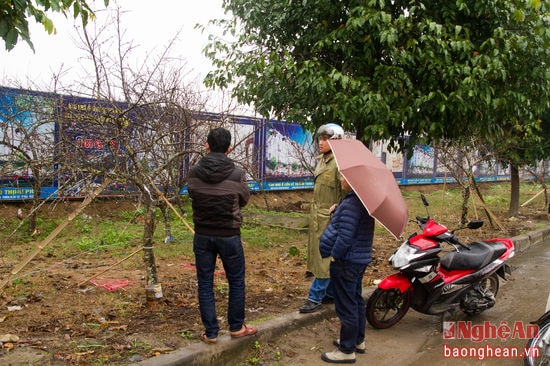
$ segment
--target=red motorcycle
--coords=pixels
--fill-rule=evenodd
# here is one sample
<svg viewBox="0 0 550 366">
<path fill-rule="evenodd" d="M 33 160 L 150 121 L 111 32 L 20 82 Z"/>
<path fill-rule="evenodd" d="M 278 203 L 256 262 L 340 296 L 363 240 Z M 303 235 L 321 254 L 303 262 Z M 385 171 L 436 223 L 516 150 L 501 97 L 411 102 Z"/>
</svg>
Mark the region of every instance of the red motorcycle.
<svg viewBox="0 0 550 366">
<path fill-rule="evenodd" d="M 472 242 L 468 244 L 462 243 L 454 233 L 457 229 L 452 231 L 431 219 L 428 208 L 429 204 L 425 196 L 420 195 L 427 212 L 427 217 L 417 216 L 414 221 L 421 227 L 423 233 L 411 235 L 394 253 L 389 259 L 393 268 L 400 271 L 383 279 L 368 300 L 366 307 L 366 317 L 372 327 L 382 329 L 391 327 L 402 319 L 410 307 L 419 312 L 426 314 L 443 316 L 447 313 L 459 309 L 470 315 L 477 314 L 494 306 L 499 286 L 499 276 L 504 279 L 511 274 L 511 268 L 504 262 L 514 256 L 514 244 L 510 239 L 496 238 Z M 483 221 L 475 220 L 460 228 L 477 229 L 483 225 Z M 451 250 L 443 253 L 442 244 L 447 244 Z"/>
</svg>

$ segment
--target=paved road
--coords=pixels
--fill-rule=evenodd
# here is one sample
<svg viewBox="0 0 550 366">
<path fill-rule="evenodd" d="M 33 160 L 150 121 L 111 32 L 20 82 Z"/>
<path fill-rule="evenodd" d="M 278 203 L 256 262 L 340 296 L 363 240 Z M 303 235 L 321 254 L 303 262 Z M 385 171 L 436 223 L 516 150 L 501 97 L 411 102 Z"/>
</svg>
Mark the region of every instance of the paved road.
<svg viewBox="0 0 550 366">
<path fill-rule="evenodd" d="M 470 365 L 474 364 L 502 366 L 521 365 L 523 360 L 517 358 L 496 357 L 483 359 L 477 358 L 444 358 L 444 350 L 449 356 L 451 348 L 458 353 L 461 346 L 463 352 L 469 348 L 474 348 L 492 352 L 500 351 L 505 352 L 518 350 L 522 351 L 527 341 L 519 336 L 520 330 L 528 331 L 527 327 L 530 321 L 537 319 L 543 313 L 550 290 L 550 242 L 530 248 L 510 261 L 513 269 L 513 275 L 511 280 L 502 284 L 495 307 L 481 315 L 471 319 L 479 325 L 486 321 L 497 327 L 504 324 L 516 329 L 518 337 L 504 337 L 507 339 L 491 339 L 476 343 L 470 339 L 452 340 L 444 340 L 440 334 L 427 337 L 425 342 L 419 350 L 418 356 L 408 365 L 434 365 L 438 364 L 453 365 Z"/>
<path fill-rule="evenodd" d="M 436 316 L 429 316 L 410 310 L 402 321 L 395 326 L 385 330 L 376 330 L 367 326 L 367 355 L 357 355 L 357 365 L 379 365 L 383 364 L 398 365 L 475 365 L 494 366 L 521 365 L 523 361 L 519 358 L 487 357 L 487 352 L 511 352 L 514 346 L 522 350 L 527 341 L 526 339 L 508 337 L 504 340 L 492 339 L 475 342 L 471 339 L 444 339 L 440 330 L 440 319 Z M 462 321 L 471 321 L 473 325 L 482 325 L 488 327 L 498 327 L 505 324 L 517 330 L 527 330 L 526 326 L 542 314 L 550 291 L 550 241 L 530 248 L 508 261 L 513 270 L 511 281 L 502 282 L 495 307 L 475 317 L 460 316 L 456 318 L 455 327 Z M 235 361 L 232 365 L 244 365 L 249 361 L 260 360 L 262 365 L 313 366 L 324 364 L 320 359 L 320 353 L 333 350 L 332 339 L 338 335 L 338 322 L 336 318 L 331 318 L 288 333 L 267 343 L 259 342 L 252 350 Z M 445 357 L 444 351 L 451 353 L 476 352 L 477 357 Z"/>
</svg>

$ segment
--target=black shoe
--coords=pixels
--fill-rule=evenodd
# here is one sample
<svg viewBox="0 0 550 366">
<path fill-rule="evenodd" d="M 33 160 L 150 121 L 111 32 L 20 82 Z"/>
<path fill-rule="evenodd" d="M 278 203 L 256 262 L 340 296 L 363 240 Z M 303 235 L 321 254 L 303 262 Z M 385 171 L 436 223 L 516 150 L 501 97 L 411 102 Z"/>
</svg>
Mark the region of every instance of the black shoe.
<svg viewBox="0 0 550 366">
<path fill-rule="evenodd" d="M 329 296 L 325 296 L 322 300 L 322 304 L 334 304 L 334 298 Z"/>
<path fill-rule="evenodd" d="M 300 314 L 301 313 L 312 313 L 318 310 L 322 307 L 322 304 L 320 303 L 316 303 L 309 300 L 299 309 Z"/>
</svg>

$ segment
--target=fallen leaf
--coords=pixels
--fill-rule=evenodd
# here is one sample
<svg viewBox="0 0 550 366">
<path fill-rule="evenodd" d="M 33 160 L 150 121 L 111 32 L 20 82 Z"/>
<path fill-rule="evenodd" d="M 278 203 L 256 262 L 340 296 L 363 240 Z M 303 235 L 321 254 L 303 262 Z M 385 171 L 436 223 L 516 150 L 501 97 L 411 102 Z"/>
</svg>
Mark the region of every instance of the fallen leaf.
<svg viewBox="0 0 550 366">
<path fill-rule="evenodd" d="M 19 337 L 17 335 L 9 334 L 4 334 L 0 335 L 0 343 L 15 342 L 19 341 Z"/>
</svg>

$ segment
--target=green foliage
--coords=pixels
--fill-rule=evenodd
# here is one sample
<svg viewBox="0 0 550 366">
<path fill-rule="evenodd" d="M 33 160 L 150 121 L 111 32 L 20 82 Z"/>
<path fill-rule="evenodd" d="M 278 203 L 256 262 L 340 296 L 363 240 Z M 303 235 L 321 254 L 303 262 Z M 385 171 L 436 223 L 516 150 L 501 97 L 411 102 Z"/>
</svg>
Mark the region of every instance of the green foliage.
<svg viewBox="0 0 550 366">
<path fill-rule="evenodd" d="M 96 250 L 98 245 L 97 241 L 91 238 L 87 237 L 83 237 L 78 240 L 76 244 L 79 250 L 88 251 L 88 252 L 92 252 Z"/>
<path fill-rule="evenodd" d="M 299 249 L 295 246 L 291 246 L 289 249 L 289 255 L 292 256 L 298 256 L 300 253 Z"/>
<path fill-rule="evenodd" d="M 42 240 L 46 238 L 48 234 L 52 231 L 59 225 L 60 221 L 58 220 L 53 220 L 45 219 L 42 217 L 37 217 L 36 223 L 36 227 L 39 228 L 38 233 L 35 237 L 31 238 L 34 240 Z M 22 229 L 27 233 L 28 227 L 28 220 L 25 220 L 25 224 L 24 224 Z"/>
<path fill-rule="evenodd" d="M 196 338 L 194 334 L 191 332 L 187 331 L 183 331 L 179 334 L 181 338 L 192 340 Z"/>
<path fill-rule="evenodd" d="M 92 225 L 90 217 L 83 215 L 79 215 L 75 221 L 76 226 L 82 234 L 86 234 L 90 233 L 92 229 Z"/>
<path fill-rule="evenodd" d="M 253 345 L 252 346 L 251 345 L 252 349 L 251 355 L 247 358 L 247 363 L 250 365 L 259 365 L 263 362 L 261 361 L 263 353 L 263 352 L 261 343 L 259 341 L 255 341 Z"/>
<path fill-rule="evenodd" d="M 249 244 L 253 247 L 258 248 L 265 248 L 275 246 L 280 242 L 280 238 L 285 237 L 287 242 L 293 242 L 304 236 L 304 231 L 289 230 L 282 227 L 274 227 L 266 225 L 265 226 L 249 225 L 246 222 L 241 229 L 242 235 L 247 244 Z"/>
<path fill-rule="evenodd" d="M 229 292 L 229 289 L 228 284 L 224 283 L 219 283 L 216 285 L 216 289 L 218 293 L 224 296 L 228 296 Z"/>
<path fill-rule="evenodd" d="M 28 23 L 27 19 L 32 17 L 36 22 L 41 23 L 48 34 L 54 34 L 56 30 L 52 20 L 47 16 L 47 12 L 56 12 L 64 14 L 66 16 L 70 14 L 75 18 L 80 17 L 83 25 L 85 26 L 90 18 L 95 15 L 85 0 L 17 0 L 15 1 L 4 1 L 0 2 L 0 36 L 4 39 L 6 49 L 11 50 L 17 43 L 20 36 L 34 50 L 29 31 Z M 109 5 L 109 0 L 104 0 L 105 7 Z"/>
<path fill-rule="evenodd" d="M 229 43 L 213 36 L 204 51 L 217 68 L 206 77 L 207 86 L 233 87 L 233 94 L 240 102 L 254 105 L 261 114 L 294 121 L 311 128 L 331 120 L 339 123 L 365 141 L 388 139 L 395 148 L 474 134 L 491 141 L 502 141 L 512 132 L 523 136 L 537 133 L 536 123 L 544 110 L 549 107 L 550 93 L 549 49 L 550 43 L 550 3 L 537 0 L 521 2 L 510 0 L 393 1 L 363 0 L 340 1 L 318 0 L 291 1 L 283 0 L 229 0 L 224 2 L 225 9 L 234 15 L 234 19 L 212 21 L 233 38 Z"/>
<path fill-rule="evenodd" d="M 133 239 L 136 238 L 136 234 L 117 228 L 111 223 L 101 223 L 95 231 L 86 226 L 88 229 L 88 233 L 81 233 L 86 235 L 81 235 L 75 244 L 80 250 L 94 252 L 101 250 L 109 249 L 124 248 L 128 247 Z"/>
<path fill-rule="evenodd" d="M 145 207 L 141 207 L 133 211 L 123 211 L 119 213 L 119 216 L 130 221 L 131 220 L 133 220 L 140 216 L 142 216 L 144 215 L 146 211 Z"/>
</svg>

